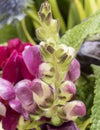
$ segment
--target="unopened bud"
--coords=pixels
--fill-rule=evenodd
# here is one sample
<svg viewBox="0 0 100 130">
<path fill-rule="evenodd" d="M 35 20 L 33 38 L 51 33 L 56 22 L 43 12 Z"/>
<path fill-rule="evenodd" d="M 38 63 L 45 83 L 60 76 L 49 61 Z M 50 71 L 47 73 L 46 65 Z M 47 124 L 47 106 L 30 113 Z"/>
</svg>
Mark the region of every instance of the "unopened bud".
<svg viewBox="0 0 100 130">
<path fill-rule="evenodd" d="M 75 55 L 75 51 L 74 48 L 70 47 L 67 46 L 62 44 L 63 45 L 59 45 L 57 50 L 56 50 L 55 54 L 57 58 L 57 62 L 59 65 L 59 71 L 63 72 L 62 73 L 62 78 L 63 78 L 65 74 L 68 70 L 70 64 Z"/>
<path fill-rule="evenodd" d="M 42 79 L 43 80 L 47 83 L 49 83 L 49 84 L 53 82 L 54 80 L 54 76 L 55 70 L 53 66 L 51 64 L 47 63 L 42 63 L 39 67 L 39 74 Z"/>
<path fill-rule="evenodd" d="M 66 101 L 69 101 L 71 98 L 76 92 L 76 88 L 74 84 L 70 81 L 66 81 L 63 83 L 62 84 L 60 88 L 60 93 L 61 91 L 60 96 L 61 97 L 66 97 Z"/>
<path fill-rule="evenodd" d="M 86 113 L 86 109 L 84 103 L 80 101 L 78 101 L 74 100 L 76 101 L 66 102 L 68 103 L 64 106 L 66 107 L 63 107 L 63 111 L 65 115 L 65 119 L 70 120 L 74 120 L 78 117 L 84 116 Z"/>
<path fill-rule="evenodd" d="M 33 92 L 33 96 L 35 101 L 38 106 L 43 107 L 44 107 L 44 108 L 49 106 L 51 102 L 52 98 L 52 87 L 51 89 L 50 85 L 46 84 L 46 83 L 39 79 L 35 79 L 32 81 L 32 85 L 31 88 Z"/>
</svg>

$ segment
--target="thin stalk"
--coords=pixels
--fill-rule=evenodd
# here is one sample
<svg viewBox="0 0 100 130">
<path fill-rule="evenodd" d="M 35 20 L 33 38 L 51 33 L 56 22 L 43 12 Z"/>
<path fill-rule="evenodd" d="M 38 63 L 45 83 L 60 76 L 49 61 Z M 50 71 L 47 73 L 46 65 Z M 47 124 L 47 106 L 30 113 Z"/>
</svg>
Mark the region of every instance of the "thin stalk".
<svg viewBox="0 0 100 130">
<path fill-rule="evenodd" d="M 33 44 L 37 44 L 35 42 L 30 35 L 27 30 L 25 23 L 25 19 L 24 18 L 21 22 L 22 27 L 25 34 L 29 42 Z"/>
<path fill-rule="evenodd" d="M 79 14 L 80 18 L 81 21 L 86 18 L 86 13 L 81 2 L 78 0 L 74 0 L 75 4 Z"/>
</svg>

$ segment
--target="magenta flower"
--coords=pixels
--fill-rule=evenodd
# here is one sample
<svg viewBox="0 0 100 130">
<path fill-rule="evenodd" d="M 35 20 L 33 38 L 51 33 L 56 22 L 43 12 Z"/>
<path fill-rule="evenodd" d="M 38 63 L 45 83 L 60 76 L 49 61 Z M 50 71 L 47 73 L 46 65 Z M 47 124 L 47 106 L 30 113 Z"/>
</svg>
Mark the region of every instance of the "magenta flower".
<svg viewBox="0 0 100 130">
<path fill-rule="evenodd" d="M 14 86 L 13 87 L 12 83 L 2 78 L 0 78 L 0 98 L 1 96 L 0 105 L 0 109 L 2 113 L 0 113 L 0 116 L 2 116 L 3 128 L 6 130 L 15 130 L 18 123 L 18 121 L 20 117 L 20 115 L 22 115 L 27 119 L 29 119 L 29 115 L 28 115 L 31 111 L 31 113 L 35 112 L 36 107 L 37 107 L 35 102 L 34 101 L 34 100 L 31 88 L 31 81 L 29 80 L 23 80 L 19 82 Z"/>
<path fill-rule="evenodd" d="M 2 125 L 4 129 L 5 130 L 16 130 L 16 128 L 18 123 L 19 117 L 20 119 L 20 114 L 13 110 L 9 107 L 8 106 L 7 111 L 5 117 L 3 117 L 2 121 Z"/>
<path fill-rule="evenodd" d="M 1 96 L 0 103 L 0 112 L 3 112 L 1 113 L 0 114 L 2 116 L 2 120 L 3 128 L 6 130 L 15 130 L 16 128 L 16 126 L 18 122 L 20 115 L 20 114 L 16 112 L 9 107 L 9 101 L 15 98 L 15 94 L 13 85 L 8 81 L 4 79 L 0 78 L 0 98 Z"/>
<path fill-rule="evenodd" d="M 2 69 L 4 65 L 7 60 L 7 58 L 8 58 L 10 54 L 8 50 L 7 46 L 0 46 L 0 69 Z"/>
<path fill-rule="evenodd" d="M 2 75 L 3 78 L 6 79 L 15 84 L 16 83 L 21 80 L 25 78 L 30 79 L 31 79 L 31 80 L 35 78 L 36 77 L 32 75 L 28 70 L 23 60 L 22 53 L 23 52 L 25 47 L 28 46 L 33 46 L 29 43 L 24 43 L 24 44 L 17 38 L 9 41 L 8 40 L 8 44 L 9 45 L 5 46 L 0 47 L 0 68 L 3 70 Z M 35 69 L 34 67 L 33 65 L 33 69 Z"/>
<path fill-rule="evenodd" d="M 39 78 L 39 66 L 42 62 L 42 58 L 40 53 L 40 49 L 38 45 L 34 46 L 30 46 L 26 47 L 22 54 L 24 62 L 25 62 L 25 64 L 27 67 L 30 73 L 37 78 L 38 76 Z"/>
</svg>

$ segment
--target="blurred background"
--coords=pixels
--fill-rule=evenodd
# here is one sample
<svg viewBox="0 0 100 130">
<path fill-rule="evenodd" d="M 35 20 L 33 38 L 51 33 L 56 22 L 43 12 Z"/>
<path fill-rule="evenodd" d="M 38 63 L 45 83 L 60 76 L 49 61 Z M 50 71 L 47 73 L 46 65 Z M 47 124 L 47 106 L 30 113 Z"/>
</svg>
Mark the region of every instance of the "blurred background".
<svg viewBox="0 0 100 130">
<path fill-rule="evenodd" d="M 38 43 L 38 42 L 35 35 L 35 29 L 39 27 L 40 25 L 38 14 L 39 9 L 42 2 L 44 2 L 44 0 L 0 0 L 0 43 L 6 42 L 7 41 L 12 38 L 18 37 L 22 40 L 26 42 L 27 41 L 34 43 Z M 62 36 L 65 32 L 66 31 L 71 28 L 87 19 L 88 19 L 89 16 L 94 13 L 98 10 L 100 9 L 100 0 L 48 0 L 51 5 L 52 13 L 52 14 L 54 18 L 59 20 L 60 24 L 60 35 Z"/>
</svg>

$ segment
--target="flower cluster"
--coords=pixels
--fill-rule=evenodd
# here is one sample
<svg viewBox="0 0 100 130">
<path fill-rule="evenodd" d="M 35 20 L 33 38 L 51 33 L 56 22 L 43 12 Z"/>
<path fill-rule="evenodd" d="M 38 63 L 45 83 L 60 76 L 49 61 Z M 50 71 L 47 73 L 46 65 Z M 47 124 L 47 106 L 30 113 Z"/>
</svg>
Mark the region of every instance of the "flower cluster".
<svg viewBox="0 0 100 130">
<path fill-rule="evenodd" d="M 80 67 L 79 63 L 75 58 L 75 50 L 71 47 L 61 44 L 57 44 L 59 40 L 58 27 L 58 22 L 51 17 L 50 8 L 49 4 L 47 2 L 42 5 L 39 13 L 41 21 L 43 26 L 38 29 L 36 33 L 38 37 L 41 41 L 39 45 L 33 45 L 29 43 L 23 43 L 18 39 L 13 39 L 8 41 L 8 45 L 0 47 L 0 67 L 1 71 L 0 86 L 0 113 L 3 126 L 4 130 L 15 130 L 17 126 L 19 130 L 20 130 L 20 119 L 23 115 L 26 123 L 23 126 L 23 130 L 27 128 L 28 129 L 34 129 L 38 130 L 43 129 L 52 130 L 67 129 L 79 130 L 73 121 L 78 117 L 84 116 L 86 112 L 85 106 L 83 102 L 75 100 L 74 95 L 75 97 L 76 91 L 75 83 L 78 78 L 80 74 Z"/>
</svg>

